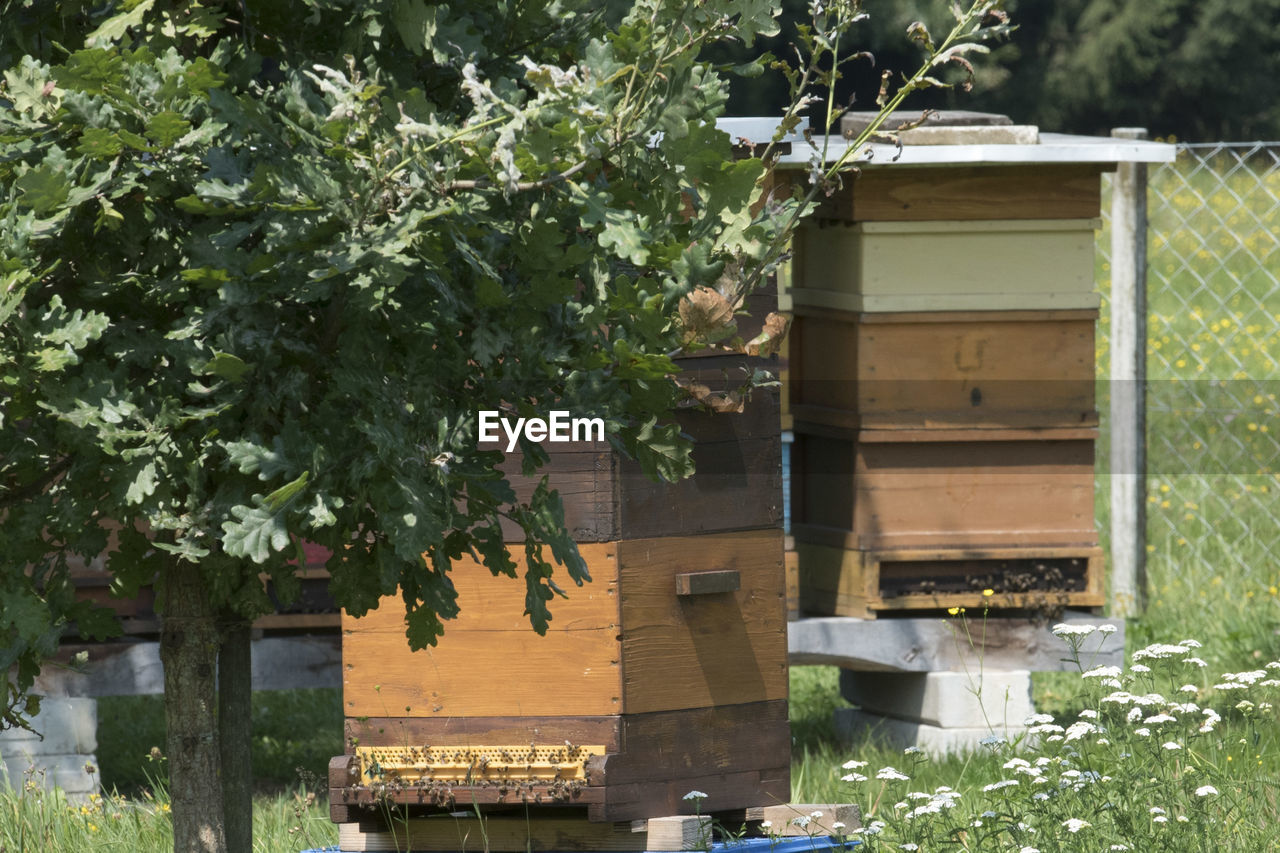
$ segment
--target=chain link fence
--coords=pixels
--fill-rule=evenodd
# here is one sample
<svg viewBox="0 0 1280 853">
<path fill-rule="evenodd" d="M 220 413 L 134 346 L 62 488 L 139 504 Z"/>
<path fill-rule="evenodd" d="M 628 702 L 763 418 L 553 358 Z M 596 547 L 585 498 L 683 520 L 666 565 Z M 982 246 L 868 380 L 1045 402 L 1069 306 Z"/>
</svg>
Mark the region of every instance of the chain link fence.
<svg viewBox="0 0 1280 853">
<path fill-rule="evenodd" d="M 1148 424 L 1147 535 L 1153 598 L 1172 595 L 1207 596 L 1227 579 L 1247 597 L 1275 595 L 1280 573 L 1280 255 L 1280 142 L 1240 144 L 1179 145 L 1176 162 L 1150 168 L 1148 198 Z M 1098 241 L 1098 281 L 1104 297 L 1098 340 L 1098 376 L 1103 380 L 1109 369 L 1108 338 L 1111 234 L 1106 219 L 1111 204 L 1104 194 L 1104 226 Z M 1194 565 L 1205 566 L 1204 583 L 1180 589 L 1167 576 Z M 1103 535 L 1107 535 L 1107 485 L 1100 479 L 1098 492 Z M 1108 475 L 1105 422 L 1098 469 L 1102 479 Z"/>
</svg>

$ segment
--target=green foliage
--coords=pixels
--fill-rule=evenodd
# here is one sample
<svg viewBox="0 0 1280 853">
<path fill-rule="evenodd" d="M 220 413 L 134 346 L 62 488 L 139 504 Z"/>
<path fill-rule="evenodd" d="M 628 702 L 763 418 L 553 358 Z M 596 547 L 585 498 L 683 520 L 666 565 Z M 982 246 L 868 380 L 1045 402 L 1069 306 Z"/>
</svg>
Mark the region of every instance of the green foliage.
<svg viewBox="0 0 1280 853">
<path fill-rule="evenodd" d="M 542 485 L 521 501 L 476 446 L 476 411 L 500 407 L 531 417 L 559 407 L 606 420 L 609 440 L 660 479 L 690 474 L 689 443 L 668 420 L 679 395 L 669 357 L 685 340 L 675 307 L 686 292 L 714 284 L 727 263 L 759 270 L 779 226 L 773 216 L 750 214 L 762 165 L 734 162 L 728 137 L 713 128 L 725 100 L 725 81 L 695 59 L 701 47 L 735 26 L 745 36 L 773 29 L 771 5 L 638 3 L 619 21 L 578 2 L 540 4 L 310 1 L 227 8 L 209 1 L 175 8 L 147 0 L 92 10 L 7 1 L 0 100 L 0 429 L 0 536 L 6 664 L 19 663 L 4 719 L 69 620 L 89 619 L 67 582 L 67 563 L 105 553 L 122 592 L 158 578 L 175 559 L 199 563 L 216 606 L 253 616 L 269 607 L 258 573 L 288 578 L 305 539 L 328 547 L 336 598 L 357 616 L 400 589 L 411 643 L 432 644 L 455 609 L 451 563 L 474 552 L 495 575 L 516 573 L 497 532 L 504 517 L 523 528 L 527 618 L 545 632 L 557 592 L 588 580 L 556 492 Z M 695 171 L 683 168 L 694 139 L 701 158 Z M 546 459 L 530 445 L 526 461 Z"/>
</svg>

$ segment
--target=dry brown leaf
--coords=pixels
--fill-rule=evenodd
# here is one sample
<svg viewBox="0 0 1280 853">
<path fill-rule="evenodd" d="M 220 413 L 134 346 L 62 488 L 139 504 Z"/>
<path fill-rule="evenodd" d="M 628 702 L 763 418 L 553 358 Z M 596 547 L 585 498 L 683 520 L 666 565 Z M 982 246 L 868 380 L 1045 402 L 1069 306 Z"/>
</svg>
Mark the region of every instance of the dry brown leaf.
<svg viewBox="0 0 1280 853">
<path fill-rule="evenodd" d="M 711 335 L 728 327 L 733 323 L 733 308 L 723 296 L 714 289 L 704 286 L 700 286 L 681 299 L 678 310 L 686 332 L 693 336 Z"/>
<path fill-rule="evenodd" d="M 789 320 L 782 314 L 772 312 L 767 317 L 761 333 L 746 344 L 747 354 L 754 356 L 768 356 L 778 351 L 789 325 Z"/>
</svg>

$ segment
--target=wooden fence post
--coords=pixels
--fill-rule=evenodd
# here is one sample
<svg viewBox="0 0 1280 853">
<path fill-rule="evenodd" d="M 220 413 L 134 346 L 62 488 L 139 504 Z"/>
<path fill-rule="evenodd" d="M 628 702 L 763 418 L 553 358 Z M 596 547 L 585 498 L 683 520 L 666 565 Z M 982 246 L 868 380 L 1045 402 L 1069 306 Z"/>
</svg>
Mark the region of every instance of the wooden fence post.
<svg viewBox="0 0 1280 853">
<path fill-rule="evenodd" d="M 1111 234 L 1110 355 L 1110 473 L 1111 495 L 1110 528 L 1111 569 L 1109 608 L 1112 617 L 1138 617 L 1145 606 L 1146 582 L 1146 416 L 1145 405 L 1147 326 L 1147 202 L 1147 167 L 1145 163 L 1119 163 L 1112 186 Z M 1115 128 L 1111 136 L 1123 139 L 1147 139 L 1145 128 Z"/>
</svg>

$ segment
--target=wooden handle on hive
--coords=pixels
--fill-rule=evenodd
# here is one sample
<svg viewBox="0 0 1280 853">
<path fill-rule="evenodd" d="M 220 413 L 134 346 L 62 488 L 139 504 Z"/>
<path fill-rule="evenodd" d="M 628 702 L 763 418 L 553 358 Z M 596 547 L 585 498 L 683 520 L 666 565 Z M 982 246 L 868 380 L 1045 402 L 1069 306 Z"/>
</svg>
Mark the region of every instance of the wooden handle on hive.
<svg viewBox="0 0 1280 853">
<path fill-rule="evenodd" d="M 738 591 L 741 586 L 740 573 L 736 570 L 716 570 L 676 574 L 676 596 L 689 596 L 730 592 Z"/>
</svg>

